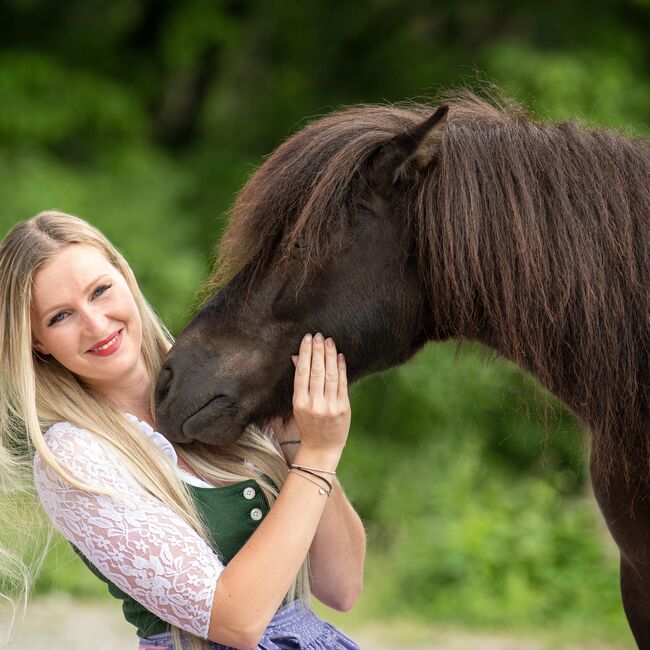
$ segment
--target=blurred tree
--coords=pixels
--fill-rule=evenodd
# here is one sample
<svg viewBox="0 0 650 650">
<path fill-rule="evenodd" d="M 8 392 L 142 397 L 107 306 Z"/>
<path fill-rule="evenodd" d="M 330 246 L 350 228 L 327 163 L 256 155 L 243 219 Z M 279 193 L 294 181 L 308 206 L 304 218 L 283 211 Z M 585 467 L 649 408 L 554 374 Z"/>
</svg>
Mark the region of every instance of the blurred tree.
<svg viewBox="0 0 650 650">
<path fill-rule="evenodd" d="M 385 0 L 276 2 L 221 0 L 70 0 L 63 5 L 47 0 L 5 0 L 0 3 L 0 233 L 42 209 L 56 207 L 85 217 L 105 231 L 129 258 L 148 298 L 176 332 L 191 314 L 194 292 L 209 270 L 210 255 L 225 225 L 227 208 L 254 165 L 312 117 L 351 103 L 430 99 L 442 87 L 494 81 L 542 118 L 574 118 L 647 134 L 650 121 L 650 0 L 547 2 Z M 585 485 L 584 446 L 579 422 L 522 371 L 467 344 L 458 358 L 453 345 L 429 347 L 407 366 L 361 382 L 353 395 L 354 429 L 341 470 L 370 528 L 383 538 L 382 558 L 394 567 L 386 602 L 415 603 L 407 594 L 417 585 L 422 611 L 450 617 L 462 601 L 476 620 L 503 625 L 516 617 L 537 622 L 588 610 L 604 619 L 622 615 L 600 552 L 591 518 L 578 498 Z M 576 596 L 576 584 L 590 584 L 592 599 Z M 523 537 L 509 524 L 515 520 L 524 532 Z M 400 492 L 407 485 L 407 507 Z M 537 612 L 526 619 L 523 609 Z"/>
</svg>

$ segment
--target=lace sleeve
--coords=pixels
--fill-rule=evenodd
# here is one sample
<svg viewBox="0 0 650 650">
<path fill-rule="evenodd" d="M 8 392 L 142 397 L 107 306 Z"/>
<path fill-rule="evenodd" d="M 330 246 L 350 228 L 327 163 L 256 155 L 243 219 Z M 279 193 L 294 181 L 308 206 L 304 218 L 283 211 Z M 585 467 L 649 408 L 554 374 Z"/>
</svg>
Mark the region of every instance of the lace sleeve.
<svg viewBox="0 0 650 650">
<path fill-rule="evenodd" d="M 45 433 L 46 443 L 62 466 L 78 480 L 88 484 L 111 488 L 138 497 L 138 508 L 132 502 L 115 496 L 97 495 L 79 490 L 66 482 L 36 454 L 34 460 L 35 485 L 43 507 L 54 525 L 68 541 L 74 544 L 103 575 L 161 619 L 203 638 L 207 638 L 214 591 L 223 566 L 218 557 L 205 541 L 182 519 L 145 490 L 125 467 L 90 432 L 67 423 L 58 423 Z"/>
</svg>

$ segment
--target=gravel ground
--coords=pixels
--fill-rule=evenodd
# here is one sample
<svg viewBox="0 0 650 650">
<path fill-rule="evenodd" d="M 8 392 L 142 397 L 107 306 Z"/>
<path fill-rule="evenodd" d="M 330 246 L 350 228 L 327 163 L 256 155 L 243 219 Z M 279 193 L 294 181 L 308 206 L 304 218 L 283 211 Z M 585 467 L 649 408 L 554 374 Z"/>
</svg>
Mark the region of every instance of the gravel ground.
<svg viewBox="0 0 650 650">
<path fill-rule="evenodd" d="M 30 605 L 19 635 L 7 648 L 13 650 L 137 650 L 137 638 L 133 628 L 122 619 L 120 607 L 112 603 L 85 602 L 62 595 L 34 599 Z M 633 650 L 631 645 L 606 645 L 598 643 L 564 644 L 553 641 L 507 635 L 479 634 L 444 627 L 398 626 L 376 623 L 365 627 L 349 629 L 340 625 L 365 650 Z M 7 626 L 4 622 L 2 631 L 3 635 Z"/>
</svg>

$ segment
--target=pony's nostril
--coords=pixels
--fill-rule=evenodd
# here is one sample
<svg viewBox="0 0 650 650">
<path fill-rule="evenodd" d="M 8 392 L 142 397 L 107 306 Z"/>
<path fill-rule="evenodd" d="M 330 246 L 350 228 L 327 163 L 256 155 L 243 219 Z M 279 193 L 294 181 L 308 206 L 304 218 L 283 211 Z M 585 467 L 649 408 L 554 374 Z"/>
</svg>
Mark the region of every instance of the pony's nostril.
<svg viewBox="0 0 650 650">
<path fill-rule="evenodd" d="M 164 366 L 160 372 L 155 391 L 155 403 L 157 407 L 164 401 L 168 394 L 171 386 L 173 373 L 170 367 Z"/>
</svg>

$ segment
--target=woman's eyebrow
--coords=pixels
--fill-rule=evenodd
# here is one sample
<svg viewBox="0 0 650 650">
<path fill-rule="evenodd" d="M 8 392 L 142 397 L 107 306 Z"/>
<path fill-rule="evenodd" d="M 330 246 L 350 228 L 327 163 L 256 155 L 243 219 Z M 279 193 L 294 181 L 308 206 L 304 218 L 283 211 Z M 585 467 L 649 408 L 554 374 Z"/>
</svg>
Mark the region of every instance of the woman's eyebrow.
<svg viewBox="0 0 650 650">
<path fill-rule="evenodd" d="M 63 304 L 61 305 L 53 306 L 44 311 L 41 317 L 46 318 L 48 314 L 54 311 L 61 309 L 67 305 Z M 89 283 L 87 287 L 85 288 L 84 293 L 90 290 L 91 287 L 101 279 L 109 274 L 104 273 L 99 276 Z"/>
</svg>

